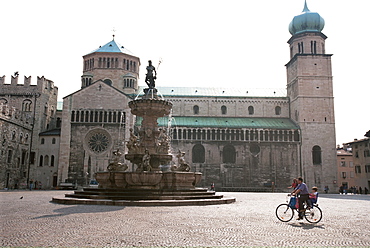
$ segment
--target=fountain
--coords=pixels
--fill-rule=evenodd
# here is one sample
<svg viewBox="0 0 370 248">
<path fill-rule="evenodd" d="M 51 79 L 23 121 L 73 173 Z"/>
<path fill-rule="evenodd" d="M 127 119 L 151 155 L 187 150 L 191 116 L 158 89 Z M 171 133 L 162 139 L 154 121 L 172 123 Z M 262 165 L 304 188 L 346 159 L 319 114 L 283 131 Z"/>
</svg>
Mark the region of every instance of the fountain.
<svg viewBox="0 0 370 248">
<path fill-rule="evenodd" d="M 72 194 L 66 194 L 64 198 L 53 197 L 52 202 L 68 204 L 93 204 L 116 205 L 193 205 L 220 204 L 235 202 L 235 198 L 225 198 L 221 195 L 217 194 L 213 191 L 208 191 L 207 188 L 197 188 L 196 186 L 200 181 L 202 176 L 200 172 L 190 172 L 191 168 L 184 158 L 185 153 L 179 150 L 176 156 L 177 160 L 177 165 L 172 165 L 170 171 L 161 171 L 160 166 L 164 166 L 169 165 L 173 158 L 170 147 L 170 138 L 165 129 L 158 128 L 157 118 L 169 115 L 172 108 L 172 103 L 158 96 L 158 92 L 155 86 L 156 73 L 154 68 L 149 60 L 148 72 L 145 80 L 148 86 L 144 91 L 144 95 L 128 103 L 132 114 L 142 118 L 141 128 L 138 132 L 138 136 L 134 135 L 134 130 L 130 128 L 130 135 L 129 140 L 126 144 L 128 151 L 124 158 L 135 165 L 136 170 L 131 172 L 127 172 L 127 165 L 120 163 L 121 152 L 117 150 L 113 152 L 114 158 L 113 162 L 109 164 L 107 171 L 97 172 L 95 177 L 99 184 L 99 188 L 85 188 L 81 191 L 76 191 Z"/>
</svg>

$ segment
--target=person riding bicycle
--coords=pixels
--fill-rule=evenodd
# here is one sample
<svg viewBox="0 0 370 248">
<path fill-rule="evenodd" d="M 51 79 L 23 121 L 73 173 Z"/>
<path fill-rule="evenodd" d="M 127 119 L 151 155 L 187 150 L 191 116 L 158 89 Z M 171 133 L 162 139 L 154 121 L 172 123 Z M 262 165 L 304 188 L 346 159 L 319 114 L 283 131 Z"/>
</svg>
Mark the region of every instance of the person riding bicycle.
<svg viewBox="0 0 370 248">
<path fill-rule="evenodd" d="M 303 219 L 304 211 L 305 211 L 303 205 L 303 204 L 305 201 L 307 206 L 311 206 L 309 199 L 309 193 L 307 185 L 303 182 L 303 178 L 299 176 L 298 181 L 298 185 L 295 189 L 291 194 L 294 196 L 294 195 L 298 195 L 299 197 L 299 216 L 297 220 L 299 220 Z"/>
</svg>

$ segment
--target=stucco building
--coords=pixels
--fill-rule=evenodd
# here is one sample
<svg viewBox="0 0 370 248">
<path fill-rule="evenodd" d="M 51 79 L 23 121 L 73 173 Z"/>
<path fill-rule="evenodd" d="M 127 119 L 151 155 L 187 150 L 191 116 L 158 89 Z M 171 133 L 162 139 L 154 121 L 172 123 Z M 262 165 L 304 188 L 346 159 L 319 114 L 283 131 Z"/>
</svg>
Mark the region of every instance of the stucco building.
<svg viewBox="0 0 370 248">
<path fill-rule="evenodd" d="M 365 188 L 370 189 L 370 138 L 368 137 L 363 138 L 365 139 L 355 140 L 346 144 L 347 145 L 352 149 L 353 162 L 354 166 L 354 180 L 356 184 L 351 186 L 357 186 L 357 188 L 360 187 L 363 189 Z M 367 132 L 367 135 L 370 136 L 370 132 Z"/>
<path fill-rule="evenodd" d="M 342 185 L 347 187 L 348 189 L 353 186 L 357 186 L 357 182 L 355 178 L 355 170 L 352 153 L 351 149 L 346 146 L 342 148 L 337 148 L 337 156 L 338 178 L 338 186 Z"/>
</svg>

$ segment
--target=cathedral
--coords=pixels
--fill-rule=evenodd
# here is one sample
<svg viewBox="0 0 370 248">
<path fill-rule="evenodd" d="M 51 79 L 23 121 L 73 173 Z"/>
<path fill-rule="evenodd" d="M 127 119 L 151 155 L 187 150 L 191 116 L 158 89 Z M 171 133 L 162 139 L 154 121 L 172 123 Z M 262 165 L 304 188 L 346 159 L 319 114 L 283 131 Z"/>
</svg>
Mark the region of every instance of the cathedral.
<svg viewBox="0 0 370 248">
<path fill-rule="evenodd" d="M 180 151 L 185 152 L 185 159 L 191 166 L 192 171 L 202 172 L 201 186 L 208 186 L 214 183 L 219 191 L 268 191 L 273 187 L 284 191 L 295 177 L 303 176 L 309 186 L 336 188 L 336 150 L 333 89 L 331 62 L 331 55 L 325 52 L 324 20 L 318 13 L 310 11 L 305 3 L 302 13 L 294 17 L 289 26 L 291 37 L 288 41 L 290 57 L 286 64 L 287 75 L 286 90 L 259 90 L 248 88 L 174 87 L 157 86 L 158 93 L 173 104 L 172 113 L 168 116 L 160 118 L 157 123 L 171 138 L 172 153 L 174 157 L 172 164 L 176 163 L 175 155 Z M 83 57 L 83 72 L 81 78 L 81 89 L 63 98 L 63 108 L 58 118 L 55 111 L 47 118 L 55 120 L 54 128 L 43 125 L 44 129 L 40 129 L 33 139 L 39 141 L 30 147 L 10 154 L 11 127 L 5 139 L 8 143 L 2 151 L 1 170 L 6 174 L 7 168 L 17 153 L 22 161 L 22 150 L 27 150 L 25 156 L 29 160 L 28 150 L 34 154 L 34 161 L 22 176 L 39 181 L 47 188 L 55 187 L 63 183 L 72 183 L 82 186 L 87 185 L 94 177 L 94 173 L 106 170 L 113 157 L 112 151 L 119 149 L 124 154 L 127 150 L 127 143 L 131 131 L 138 132 L 142 120 L 131 114 L 128 102 L 143 94 L 144 87 L 138 85 L 139 72 L 141 61 L 125 47 L 121 45 L 114 39 Z M 51 154 L 40 154 L 39 148 L 41 140 L 56 139 L 59 144 L 58 154 L 54 155 L 52 172 L 43 172 L 43 168 L 51 164 Z M 4 94 L 0 92 L 3 109 L 13 96 L 11 93 Z M 131 164 L 122 158 L 122 162 L 127 164 L 130 171 L 136 170 L 136 165 Z M 33 105 L 32 98 L 22 94 L 23 100 L 30 100 Z M 171 164 L 161 166 L 161 170 L 168 170 Z M 1 174 L 4 184 L 10 180 Z M 48 165 L 45 164 L 45 156 L 48 156 Z M 9 87 L 2 82 L 1 87 Z"/>
</svg>

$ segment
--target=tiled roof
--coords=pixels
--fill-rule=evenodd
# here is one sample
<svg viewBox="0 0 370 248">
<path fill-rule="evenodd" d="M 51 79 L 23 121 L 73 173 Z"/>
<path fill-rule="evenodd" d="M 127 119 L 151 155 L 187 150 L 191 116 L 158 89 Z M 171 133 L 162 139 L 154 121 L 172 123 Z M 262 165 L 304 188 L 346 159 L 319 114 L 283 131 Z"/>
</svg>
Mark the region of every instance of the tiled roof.
<svg viewBox="0 0 370 248">
<path fill-rule="evenodd" d="M 340 150 L 337 150 L 337 155 L 346 156 L 352 156 L 352 152 L 342 149 L 338 149 Z"/>
<path fill-rule="evenodd" d="M 40 133 L 39 136 L 49 136 L 60 135 L 61 131 L 61 129 L 55 129 L 46 131 Z"/>
<path fill-rule="evenodd" d="M 171 123 L 171 127 L 187 127 L 198 128 L 202 127 L 217 128 L 253 128 L 276 129 L 300 129 L 293 121 L 288 118 L 263 118 L 241 117 L 188 117 L 182 116 L 180 117 L 173 117 Z M 168 126 L 169 121 L 168 117 L 160 117 L 158 121 L 159 126 Z M 136 124 L 140 125 L 142 118 L 137 118 Z"/>
<path fill-rule="evenodd" d="M 347 144 L 351 144 L 364 142 L 369 141 L 369 138 L 363 138 L 365 139 L 355 140 L 351 142 L 345 143 Z"/>
<path fill-rule="evenodd" d="M 101 46 L 97 49 L 87 54 L 89 54 L 97 52 L 101 52 L 118 53 L 122 53 L 134 56 L 132 52 L 127 49 L 123 46 L 118 43 L 113 39 L 113 40 L 102 46 Z"/>
</svg>

